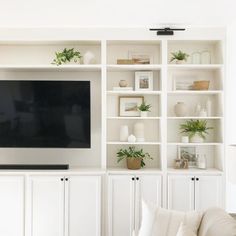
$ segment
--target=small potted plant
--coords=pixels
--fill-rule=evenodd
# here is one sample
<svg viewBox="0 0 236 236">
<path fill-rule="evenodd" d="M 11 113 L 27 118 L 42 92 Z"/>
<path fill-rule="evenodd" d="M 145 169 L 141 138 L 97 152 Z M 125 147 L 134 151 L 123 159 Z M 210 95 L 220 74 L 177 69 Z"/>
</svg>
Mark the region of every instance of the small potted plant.
<svg viewBox="0 0 236 236">
<path fill-rule="evenodd" d="M 186 62 L 189 56 L 188 54 L 183 52 L 180 50 L 177 52 L 173 52 L 171 53 L 172 57 L 170 61 L 171 62 L 175 61 L 177 65 L 178 64 L 181 64 L 185 61 Z"/>
<path fill-rule="evenodd" d="M 195 143 L 199 143 L 204 142 L 205 138 L 206 140 L 206 135 L 208 134 L 208 130 L 213 129 L 212 127 L 207 127 L 207 121 L 205 120 L 194 120 L 190 119 L 192 120 L 187 120 L 185 123 L 180 125 L 180 130 L 182 130 L 181 133 L 184 133 L 188 135 L 190 139 L 190 142 Z"/>
<path fill-rule="evenodd" d="M 140 112 L 140 116 L 143 117 L 147 117 L 148 116 L 148 112 L 150 112 L 151 105 L 150 104 L 146 104 L 145 100 L 138 108 L 138 109 Z"/>
<path fill-rule="evenodd" d="M 76 63 L 80 63 L 80 59 L 82 58 L 81 53 L 79 51 L 75 51 L 75 49 L 73 48 L 69 49 L 65 48 L 62 52 L 55 52 L 56 57 L 53 61 L 52 64 L 54 64 L 58 66 L 64 64 L 66 64 L 72 62 Z"/>
<path fill-rule="evenodd" d="M 121 149 L 117 152 L 117 156 L 118 158 L 117 162 L 119 162 L 125 159 L 126 159 L 127 164 L 127 168 L 129 169 L 136 170 L 144 167 L 145 165 L 144 159 L 152 159 L 152 158 L 149 153 L 144 153 L 143 149 L 136 150 L 136 149 L 133 145 L 132 147 L 128 147 L 128 149 Z"/>
</svg>

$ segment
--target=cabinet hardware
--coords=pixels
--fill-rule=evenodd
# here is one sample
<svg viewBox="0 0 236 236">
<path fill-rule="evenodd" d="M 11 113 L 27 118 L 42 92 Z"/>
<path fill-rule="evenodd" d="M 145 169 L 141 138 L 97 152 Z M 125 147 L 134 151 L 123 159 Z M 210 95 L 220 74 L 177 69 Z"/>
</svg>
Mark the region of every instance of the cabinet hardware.
<svg viewBox="0 0 236 236">
<path fill-rule="evenodd" d="M 196 179 L 193 177 L 190 179 L 193 181 Z"/>
<path fill-rule="evenodd" d="M 199 181 L 199 178 L 196 178 L 196 181 Z"/>
<path fill-rule="evenodd" d="M 61 178 L 61 182 L 62 181 L 65 179 Z"/>
<path fill-rule="evenodd" d="M 65 178 L 66 181 L 68 181 L 68 178 Z"/>
<path fill-rule="evenodd" d="M 133 176 L 132 178 L 133 182 L 135 179 Z"/>
<path fill-rule="evenodd" d="M 139 180 L 139 177 L 136 177 L 136 180 Z"/>
</svg>

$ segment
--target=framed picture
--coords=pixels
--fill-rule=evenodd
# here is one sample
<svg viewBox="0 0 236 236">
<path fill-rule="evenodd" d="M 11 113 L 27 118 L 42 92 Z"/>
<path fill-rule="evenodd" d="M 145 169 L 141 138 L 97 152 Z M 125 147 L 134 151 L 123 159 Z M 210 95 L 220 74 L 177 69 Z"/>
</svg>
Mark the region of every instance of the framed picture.
<svg viewBox="0 0 236 236">
<path fill-rule="evenodd" d="M 133 63 L 136 64 L 153 64 L 153 55 L 152 55 L 149 53 L 145 53 L 133 52 L 129 52 L 128 54 L 129 59 L 133 60 Z"/>
<path fill-rule="evenodd" d="M 142 96 L 137 96 L 127 97 L 121 96 L 123 97 L 119 97 L 119 116 L 123 116 L 130 117 L 134 116 L 135 117 L 140 116 L 140 111 L 139 113 L 138 106 L 140 106 L 144 101 L 144 97 Z"/>
<path fill-rule="evenodd" d="M 188 161 L 188 165 L 191 169 L 192 166 L 192 168 L 197 167 L 196 151 L 196 147 L 192 146 L 178 146 L 178 159 L 179 159 L 187 160 Z"/>
<path fill-rule="evenodd" d="M 153 72 L 149 71 L 142 71 L 138 72 L 135 72 L 135 90 L 139 90 L 148 91 L 153 90 Z"/>
</svg>

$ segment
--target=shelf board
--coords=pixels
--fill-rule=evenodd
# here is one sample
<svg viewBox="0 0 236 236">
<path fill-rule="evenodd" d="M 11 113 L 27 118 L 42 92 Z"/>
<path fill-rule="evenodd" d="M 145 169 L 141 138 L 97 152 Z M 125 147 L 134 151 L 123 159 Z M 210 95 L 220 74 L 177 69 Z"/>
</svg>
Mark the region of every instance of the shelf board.
<svg viewBox="0 0 236 236">
<path fill-rule="evenodd" d="M 169 174 L 215 174 L 219 175 L 223 174 L 223 171 L 220 170 L 215 168 L 208 168 L 204 170 L 204 169 L 191 168 L 187 169 L 182 169 L 168 168 L 167 171 Z"/>
<path fill-rule="evenodd" d="M 200 90 L 202 91 L 198 90 L 179 90 L 177 91 L 169 91 L 167 92 L 169 96 L 170 95 L 177 95 L 181 94 L 182 96 L 182 94 L 189 95 L 195 95 L 208 94 L 213 95 L 220 94 L 224 93 L 220 90 Z"/>
<path fill-rule="evenodd" d="M 162 143 L 158 142 L 128 142 L 112 141 L 108 141 L 107 144 L 110 145 L 159 145 Z"/>
<path fill-rule="evenodd" d="M 162 118 L 158 117 L 123 117 L 115 116 L 113 117 L 107 117 L 108 120 L 158 120 Z"/>
<path fill-rule="evenodd" d="M 189 143 L 173 142 L 168 142 L 167 145 L 171 145 L 182 146 L 218 146 L 223 145 L 223 143 L 217 142 L 213 142 L 197 143 Z"/>
<path fill-rule="evenodd" d="M 115 65 L 107 65 L 107 70 L 110 71 L 131 71 L 148 70 L 161 70 L 162 66 L 158 64 L 154 64 L 150 65 L 151 64 L 145 65 L 139 65 L 135 64 L 127 65 L 117 65 L 113 64 Z"/>
<path fill-rule="evenodd" d="M 111 95 L 160 95 L 161 93 L 161 91 L 115 91 L 111 90 L 106 92 L 108 93 L 106 94 Z"/>
<path fill-rule="evenodd" d="M 146 173 L 150 174 L 154 173 L 155 174 L 162 173 L 162 170 L 159 168 L 152 168 L 144 167 L 144 168 L 137 170 L 130 170 L 126 168 L 108 168 L 107 171 L 109 175 L 109 173 L 112 174 L 135 174 L 133 173 L 138 174 Z"/>
<path fill-rule="evenodd" d="M 205 69 L 205 70 L 212 69 L 210 70 L 215 69 L 222 69 L 223 67 L 223 65 L 221 64 L 169 64 L 168 67 L 170 69 L 202 69 L 200 70 Z"/>
<path fill-rule="evenodd" d="M 101 65 L 99 64 L 97 65 L 63 65 L 59 66 L 53 65 L 0 65 L 0 70 L 19 71 L 101 71 Z"/>
<path fill-rule="evenodd" d="M 169 117 L 171 116 L 167 117 L 167 119 L 174 120 L 180 120 L 185 119 L 183 120 L 190 119 L 201 119 L 199 120 L 204 119 L 208 120 L 213 119 L 222 119 L 224 118 L 219 116 L 205 117 L 199 117 L 193 116 L 179 117 Z"/>
</svg>

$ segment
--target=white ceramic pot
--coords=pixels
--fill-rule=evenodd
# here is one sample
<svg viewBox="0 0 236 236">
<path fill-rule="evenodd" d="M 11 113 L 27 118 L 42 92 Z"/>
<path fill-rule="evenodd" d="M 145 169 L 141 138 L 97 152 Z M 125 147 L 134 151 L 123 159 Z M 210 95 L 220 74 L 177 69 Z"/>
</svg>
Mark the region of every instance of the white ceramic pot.
<svg viewBox="0 0 236 236">
<path fill-rule="evenodd" d="M 174 107 L 174 111 L 177 117 L 184 117 L 188 115 L 188 109 L 185 103 L 183 102 L 178 102 Z"/>
<path fill-rule="evenodd" d="M 204 138 L 202 138 L 197 132 L 195 135 L 190 138 L 191 143 L 203 143 L 204 142 Z"/>
<path fill-rule="evenodd" d="M 121 87 L 127 87 L 128 84 L 126 80 L 120 80 L 119 85 Z"/>
<path fill-rule="evenodd" d="M 131 134 L 128 138 L 128 142 L 132 143 L 136 142 L 136 137 L 135 136 Z"/>
<path fill-rule="evenodd" d="M 143 117 L 148 117 L 148 111 L 140 111 L 140 116 Z"/>
<path fill-rule="evenodd" d="M 91 51 L 87 51 L 83 56 L 83 63 L 86 64 L 95 64 L 95 56 Z"/>
<path fill-rule="evenodd" d="M 184 64 L 185 61 L 183 60 L 176 60 L 176 64 Z"/>
<path fill-rule="evenodd" d="M 123 142 L 127 142 L 128 141 L 129 131 L 128 130 L 128 126 L 126 125 L 124 125 L 120 127 L 120 141 Z"/>
</svg>

